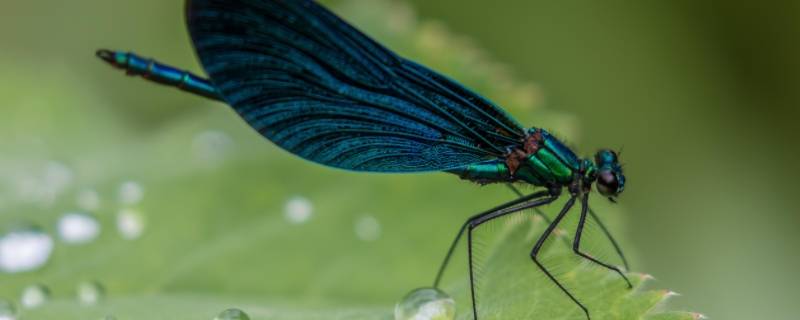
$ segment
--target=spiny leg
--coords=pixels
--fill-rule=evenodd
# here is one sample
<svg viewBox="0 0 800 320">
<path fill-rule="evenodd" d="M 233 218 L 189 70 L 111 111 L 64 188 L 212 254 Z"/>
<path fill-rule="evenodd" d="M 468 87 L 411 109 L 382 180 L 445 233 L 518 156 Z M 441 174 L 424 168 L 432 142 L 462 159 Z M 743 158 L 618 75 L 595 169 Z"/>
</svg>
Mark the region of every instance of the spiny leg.
<svg viewBox="0 0 800 320">
<path fill-rule="evenodd" d="M 563 218 L 569 211 L 574 204 L 577 196 L 572 195 L 553 222 L 547 228 L 537 241 L 530 255 L 535 264 L 541 269 L 549 279 L 553 282 L 575 303 L 583 310 L 588 320 L 590 318 L 588 309 L 569 292 L 539 261 L 537 257 L 539 252 L 547 239 Z"/>
<path fill-rule="evenodd" d="M 500 211 L 510 208 L 519 204 L 544 198 L 554 196 L 553 192 L 547 191 L 540 191 L 508 202 L 486 211 L 471 217 L 461 226 L 444 259 L 437 273 L 434 283 L 434 287 L 438 288 L 444 272 L 447 267 L 457 245 L 467 228 L 472 222 L 481 220 L 486 221 L 484 218 Z"/>
<path fill-rule="evenodd" d="M 473 265 L 472 242 L 472 233 L 474 229 L 484 223 L 503 216 L 530 208 L 534 208 L 551 203 L 556 199 L 557 199 L 559 194 L 554 192 L 548 192 L 549 197 L 536 199 L 517 207 L 509 206 L 505 208 L 502 208 L 480 215 L 475 219 L 470 219 L 467 224 L 468 252 L 468 258 L 470 285 L 470 289 L 474 319 L 478 320 L 477 304 L 475 296 L 474 270 Z"/>
<path fill-rule="evenodd" d="M 548 225 L 552 223 L 552 220 L 546 215 L 537 207 L 533 208 L 534 212 L 539 216 L 543 218 L 543 219 Z M 506 183 L 506 186 L 519 197 L 523 196 L 522 192 L 520 191 L 514 186 L 510 183 Z M 565 245 L 569 247 L 570 246 L 570 242 L 568 238 L 566 237 L 562 237 L 563 241 Z"/>
<path fill-rule="evenodd" d="M 523 197 L 524 196 L 522 192 L 513 185 L 511 183 L 507 183 L 506 186 L 519 197 Z M 535 213 L 540 216 L 544 219 L 546 223 L 550 224 L 552 220 L 548 217 L 537 207 L 538 208 L 534 208 Z"/>
<path fill-rule="evenodd" d="M 589 214 L 593 219 L 599 226 L 602 231 L 609 240 L 613 246 L 615 250 L 621 259 L 626 270 L 630 270 L 628 262 L 621 248 L 615 239 L 605 225 L 590 207 L 588 209 Z"/>
<path fill-rule="evenodd" d="M 588 209 L 588 198 L 589 194 L 587 193 L 581 197 L 581 212 L 573 244 L 573 249 L 574 253 L 582 257 L 606 268 L 616 272 L 624 279 L 630 289 L 633 287 L 629 280 L 620 269 L 616 267 L 598 260 L 580 251 L 580 246 L 581 238 L 585 222 Z"/>
</svg>

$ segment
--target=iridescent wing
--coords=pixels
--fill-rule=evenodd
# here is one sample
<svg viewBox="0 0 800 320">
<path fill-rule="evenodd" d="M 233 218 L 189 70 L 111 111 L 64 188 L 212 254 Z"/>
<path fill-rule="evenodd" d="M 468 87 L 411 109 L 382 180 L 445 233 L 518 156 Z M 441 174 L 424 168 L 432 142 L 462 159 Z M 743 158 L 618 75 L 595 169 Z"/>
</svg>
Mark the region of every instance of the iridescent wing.
<svg viewBox="0 0 800 320">
<path fill-rule="evenodd" d="M 205 70 L 226 101 L 256 130 L 281 147 L 306 159 L 329 166 L 358 171 L 387 172 L 408 172 L 444 170 L 503 156 L 509 146 L 517 145 L 525 132 L 510 116 L 487 100 L 443 76 L 395 54 L 369 38 L 326 9 L 312 1 L 296 0 L 187 0 L 187 23 L 197 53 Z"/>
</svg>

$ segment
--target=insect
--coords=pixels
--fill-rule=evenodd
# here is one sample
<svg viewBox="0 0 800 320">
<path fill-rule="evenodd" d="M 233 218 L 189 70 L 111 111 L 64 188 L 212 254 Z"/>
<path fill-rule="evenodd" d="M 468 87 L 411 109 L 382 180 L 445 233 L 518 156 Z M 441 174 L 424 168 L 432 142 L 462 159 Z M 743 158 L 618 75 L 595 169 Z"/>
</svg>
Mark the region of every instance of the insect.
<svg viewBox="0 0 800 320">
<path fill-rule="evenodd" d="M 580 215 L 572 250 L 580 256 L 617 273 L 631 287 L 631 283 L 618 267 L 595 259 L 580 250 L 581 236 L 587 216 L 597 221 L 627 267 L 627 263 L 615 240 L 587 204 L 593 184 L 601 195 L 613 201 L 624 190 L 625 180 L 617 153 L 603 148 L 591 159 L 582 159 L 543 128 L 525 128 L 493 103 L 444 76 L 394 53 L 365 35 L 323 7 L 310 0 L 189 0 L 186 4 L 186 19 L 195 50 L 209 79 L 128 52 L 97 50 L 97 56 L 127 73 L 228 104 L 254 129 L 280 147 L 303 158 L 323 165 L 355 171 L 404 173 L 413 172 L 446 172 L 480 184 L 506 183 L 518 194 L 518 198 L 470 218 L 462 225 L 437 274 L 434 286 L 438 286 L 459 240 L 467 233 L 473 315 L 478 318 L 475 294 L 471 235 L 474 229 L 486 222 L 512 213 L 549 204 L 566 192 L 568 200 L 529 252 L 532 262 L 589 317 L 589 310 L 537 259 L 544 242 L 574 205 L 579 201 Z M 513 187 L 512 182 L 540 186 L 541 190 L 524 196 Z"/>
</svg>

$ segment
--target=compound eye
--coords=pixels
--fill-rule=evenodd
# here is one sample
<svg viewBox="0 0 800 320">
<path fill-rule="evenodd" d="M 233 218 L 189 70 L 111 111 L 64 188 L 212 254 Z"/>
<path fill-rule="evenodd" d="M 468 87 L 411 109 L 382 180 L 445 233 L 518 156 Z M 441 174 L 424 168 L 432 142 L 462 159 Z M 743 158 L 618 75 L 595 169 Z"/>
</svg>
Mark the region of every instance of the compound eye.
<svg viewBox="0 0 800 320">
<path fill-rule="evenodd" d="M 618 160 L 618 155 L 615 151 L 611 150 L 607 150 L 610 155 L 611 155 L 612 161 L 614 163 L 618 163 L 619 159 Z"/>
<path fill-rule="evenodd" d="M 598 173 L 597 182 L 597 188 L 599 192 L 603 195 L 608 197 L 616 195 L 619 187 L 619 182 L 616 175 L 612 171 L 608 170 L 602 170 Z"/>
</svg>

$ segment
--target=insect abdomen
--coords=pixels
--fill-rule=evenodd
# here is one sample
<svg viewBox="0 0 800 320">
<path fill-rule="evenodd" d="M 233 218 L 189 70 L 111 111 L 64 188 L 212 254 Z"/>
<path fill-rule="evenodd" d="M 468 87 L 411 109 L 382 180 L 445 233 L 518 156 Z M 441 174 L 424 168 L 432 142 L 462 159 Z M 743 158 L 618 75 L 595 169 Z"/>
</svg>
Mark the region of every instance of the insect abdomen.
<svg viewBox="0 0 800 320">
<path fill-rule="evenodd" d="M 503 161 L 497 160 L 492 161 L 472 164 L 459 168 L 447 170 L 447 172 L 459 175 L 463 179 L 473 181 L 481 184 L 485 184 L 497 182 L 505 182 L 510 181 L 511 177 L 510 172 L 507 166 Z"/>
<path fill-rule="evenodd" d="M 127 74 L 133 76 L 138 75 L 149 80 L 162 84 L 179 88 L 181 90 L 203 96 L 214 100 L 223 101 L 213 84 L 209 80 L 202 78 L 187 71 L 181 70 L 158 62 L 154 60 L 141 57 L 133 53 L 107 50 L 102 49 L 97 51 L 97 56 L 117 68 L 125 70 Z"/>
</svg>

